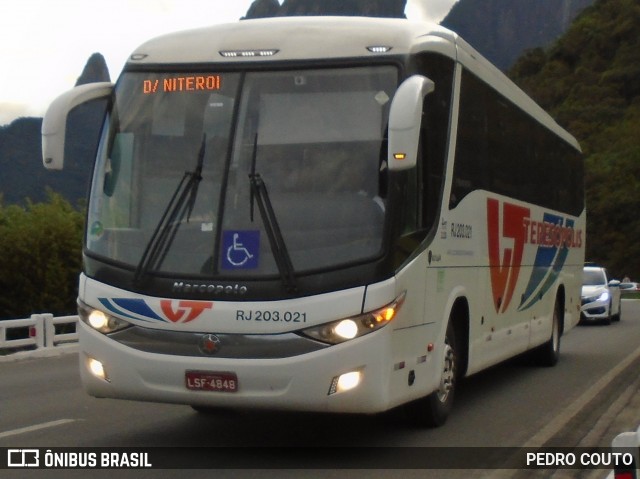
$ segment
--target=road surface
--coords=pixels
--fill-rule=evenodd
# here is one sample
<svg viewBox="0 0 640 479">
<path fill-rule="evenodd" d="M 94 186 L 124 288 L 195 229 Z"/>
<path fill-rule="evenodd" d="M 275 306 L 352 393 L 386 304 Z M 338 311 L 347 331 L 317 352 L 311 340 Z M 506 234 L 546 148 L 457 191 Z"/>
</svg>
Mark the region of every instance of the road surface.
<svg viewBox="0 0 640 479">
<path fill-rule="evenodd" d="M 578 326 L 562 338 L 560 363 L 554 368 L 535 367 L 520 359 L 510 361 L 467 379 L 460 385 L 454 412 L 445 426 L 435 429 L 413 428 L 398 411 L 376 416 L 301 414 L 273 412 L 229 411 L 213 415 L 198 414 L 187 406 L 167 405 L 91 398 L 84 393 L 79 379 L 77 353 L 47 358 L 0 362 L 0 447 L 11 448 L 46 447 L 97 448 L 134 447 L 276 447 L 285 454 L 296 454 L 295 446 L 320 447 L 468 447 L 609 446 L 612 437 L 594 435 L 592 431 L 609 406 L 637 379 L 640 366 L 640 301 L 624 301 L 622 321 L 609 326 L 595 325 Z M 212 476 L 210 471 L 189 471 L 187 477 L 292 477 L 440 477 L 454 477 L 423 471 L 335 471 L 268 470 L 219 470 Z M 28 471 L 12 471 L 2 471 L 0 477 L 86 477 L 88 471 Z M 185 473 L 177 470 L 117 471 L 118 477 L 182 477 Z M 90 471 L 91 475 L 108 477 L 109 471 Z"/>
</svg>

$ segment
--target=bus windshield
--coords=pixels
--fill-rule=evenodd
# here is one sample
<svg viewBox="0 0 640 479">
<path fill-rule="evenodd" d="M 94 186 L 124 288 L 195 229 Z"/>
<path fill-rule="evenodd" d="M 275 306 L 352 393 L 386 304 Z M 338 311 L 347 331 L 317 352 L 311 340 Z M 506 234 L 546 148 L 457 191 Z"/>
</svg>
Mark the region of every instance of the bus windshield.
<svg viewBox="0 0 640 479">
<path fill-rule="evenodd" d="M 381 254 L 386 201 L 384 194 L 386 146 L 385 137 L 390 100 L 397 85 L 398 71 L 390 65 L 333 69 L 256 72 L 124 72 L 118 83 L 94 174 L 88 213 L 87 248 L 90 255 L 135 269 L 137 274 L 171 274 L 216 277 L 284 275 L 282 259 L 288 260 L 289 275 L 339 267 L 376 258 Z"/>
</svg>

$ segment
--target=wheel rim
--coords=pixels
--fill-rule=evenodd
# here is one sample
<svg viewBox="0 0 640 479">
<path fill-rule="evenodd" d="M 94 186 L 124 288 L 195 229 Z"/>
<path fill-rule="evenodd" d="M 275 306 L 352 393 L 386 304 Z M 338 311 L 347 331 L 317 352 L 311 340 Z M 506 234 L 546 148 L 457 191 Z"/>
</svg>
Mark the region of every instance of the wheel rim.
<svg viewBox="0 0 640 479">
<path fill-rule="evenodd" d="M 438 398 L 440 402 L 445 403 L 448 399 L 454 387 L 455 375 L 455 353 L 452 347 L 447 343 L 445 343 L 445 347 L 443 371 L 437 393 Z"/>
</svg>

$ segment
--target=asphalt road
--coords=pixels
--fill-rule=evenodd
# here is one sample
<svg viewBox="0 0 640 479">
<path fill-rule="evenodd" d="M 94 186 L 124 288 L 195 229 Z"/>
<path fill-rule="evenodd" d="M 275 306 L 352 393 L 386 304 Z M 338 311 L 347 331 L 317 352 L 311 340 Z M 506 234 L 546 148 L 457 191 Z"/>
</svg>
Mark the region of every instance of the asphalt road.
<svg viewBox="0 0 640 479">
<path fill-rule="evenodd" d="M 47 358 L 0 362 L 0 447 L 15 448 L 38 447 L 135 447 L 246 447 L 276 447 L 288 454 L 296 454 L 294 447 L 305 446 L 419 447 L 464 446 L 478 447 L 495 446 L 585 446 L 584 437 L 591 437 L 589 446 L 610 446 L 611 436 L 588 436 L 594 426 L 620 394 L 637 379 L 640 368 L 640 301 L 624 301 L 622 321 L 609 326 L 595 325 L 578 326 L 562 338 L 560 363 L 554 368 L 538 368 L 521 359 L 512 360 L 465 380 L 460 386 L 454 413 L 443 427 L 436 429 L 415 429 L 398 410 L 377 416 L 302 414 L 267 412 L 227 412 L 214 415 L 201 415 L 188 407 L 91 398 L 83 392 L 78 375 L 77 353 Z M 189 471 L 188 477 L 384 477 L 453 477 L 449 470 L 438 476 L 437 471 L 345 471 L 324 469 L 320 471 L 279 470 L 248 470 Z M 0 477 L 86 477 L 87 471 L 0 471 Z M 185 473 L 177 470 L 117 471 L 118 477 L 182 477 Z M 113 471 L 91 471 L 91 476 L 112 475 Z M 492 477 L 481 473 L 478 477 Z"/>
</svg>

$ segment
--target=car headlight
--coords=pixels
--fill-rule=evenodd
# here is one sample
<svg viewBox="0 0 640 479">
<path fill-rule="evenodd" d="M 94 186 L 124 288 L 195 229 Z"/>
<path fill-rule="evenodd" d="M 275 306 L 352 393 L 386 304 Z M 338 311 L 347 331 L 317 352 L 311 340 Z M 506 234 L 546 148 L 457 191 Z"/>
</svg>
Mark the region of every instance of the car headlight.
<svg viewBox="0 0 640 479">
<path fill-rule="evenodd" d="M 100 310 L 91 307 L 82 302 L 78 301 L 78 310 L 79 318 L 86 324 L 90 326 L 95 330 L 104 334 L 112 333 L 132 326 L 130 323 L 115 317 Z"/>
<path fill-rule="evenodd" d="M 604 302 L 609 300 L 610 295 L 608 291 L 604 291 L 598 296 L 597 301 L 599 301 Z"/>
<path fill-rule="evenodd" d="M 375 331 L 387 325 L 396 317 L 398 312 L 404 301 L 405 294 L 404 292 L 391 303 L 383 307 L 373 311 L 356 316 L 339 320 L 313 327 L 300 331 L 300 334 L 319 341 L 331 344 L 338 344 L 356 338 L 360 337 Z"/>
</svg>

